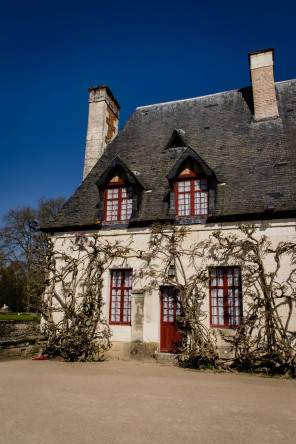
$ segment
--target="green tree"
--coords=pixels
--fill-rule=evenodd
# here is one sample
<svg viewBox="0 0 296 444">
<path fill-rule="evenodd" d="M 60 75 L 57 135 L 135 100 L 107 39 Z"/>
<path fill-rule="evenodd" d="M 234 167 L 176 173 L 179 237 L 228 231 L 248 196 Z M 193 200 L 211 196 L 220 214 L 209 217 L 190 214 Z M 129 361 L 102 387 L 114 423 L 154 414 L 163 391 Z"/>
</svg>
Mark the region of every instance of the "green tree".
<svg viewBox="0 0 296 444">
<path fill-rule="evenodd" d="M 9 306 L 10 311 L 16 312 L 23 311 L 23 306 L 24 290 L 23 292 L 24 285 L 23 281 L 24 277 L 14 261 L 6 267 L 0 267 L 0 306 L 1 308 L 4 304 Z"/>
<path fill-rule="evenodd" d="M 36 311 L 39 307 L 40 298 L 42 291 L 42 283 L 44 279 L 42 262 L 43 258 L 44 241 L 45 235 L 38 231 L 38 226 L 44 224 L 54 217 L 65 201 L 65 198 L 60 197 L 56 199 L 47 199 L 43 198 L 39 199 L 37 208 L 33 208 L 29 206 L 10 210 L 2 217 L 2 226 L 0 229 L 0 235 L 1 301 L 9 306 L 11 309 L 17 307 L 18 310 L 31 311 Z"/>
</svg>

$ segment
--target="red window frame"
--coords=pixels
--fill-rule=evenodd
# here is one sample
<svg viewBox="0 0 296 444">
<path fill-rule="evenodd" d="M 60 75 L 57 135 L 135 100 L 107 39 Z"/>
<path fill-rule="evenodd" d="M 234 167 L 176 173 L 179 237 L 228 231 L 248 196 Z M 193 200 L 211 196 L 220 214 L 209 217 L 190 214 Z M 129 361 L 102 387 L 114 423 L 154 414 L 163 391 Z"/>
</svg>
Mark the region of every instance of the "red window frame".
<svg viewBox="0 0 296 444">
<path fill-rule="evenodd" d="M 242 322 L 243 317 L 242 298 L 241 272 L 239 267 L 231 266 L 233 267 L 215 267 L 210 270 L 210 323 L 211 327 L 232 328 L 237 328 Z"/>
<path fill-rule="evenodd" d="M 110 300 L 110 307 L 109 322 L 110 324 L 125 325 L 131 325 L 131 301 L 132 279 L 132 269 L 116 269 L 111 271 L 111 277 Z"/>
<path fill-rule="evenodd" d="M 192 172 L 191 174 L 181 175 L 179 177 L 174 184 L 175 196 L 175 201 L 176 215 L 185 217 L 188 216 L 203 216 L 208 214 L 208 201 L 207 178 L 200 176 L 198 176 Z M 180 196 L 185 195 L 190 196 L 190 212 L 185 214 L 181 214 L 180 205 Z M 199 198 L 199 208 L 202 209 L 202 203 L 203 193 L 207 194 L 206 195 L 206 211 L 201 213 L 202 212 L 196 212 L 195 207 L 195 197 Z M 181 191 L 179 189 L 179 184 L 184 183 L 184 185 L 187 180 L 190 184 L 190 189 Z M 201 187 L 201 181 L 206 181 L 206 190 Z M 195 190 L 195 185 L 196 181 L 200 181 L 199 184 L 199 190 Z M 185 199 L 184 197 L 184 211 L 186 211 Z"/>
<path fill-rule="evenodd" d="M 121 221 L 125 221 L 129 220 L 132 210 L 133 188 L 121 180 L 115 184 L 111 182 L 108 184 L 104 192 L 104 221 L 109 222 Z M 111 213 L 111 218 L 109 218 L 108 212 L 111 207 L 111 212 L 116 210 L 116 214 L 113 219 Z M 116 190 L 118 191 L 115 197 L 109 196 L 109 191 L 113 192 Z M 122 217 L 122 211 L 124 211 L 126 217 Z M 123 207 L 125 202 L 125 208 Z"/>
</svg>

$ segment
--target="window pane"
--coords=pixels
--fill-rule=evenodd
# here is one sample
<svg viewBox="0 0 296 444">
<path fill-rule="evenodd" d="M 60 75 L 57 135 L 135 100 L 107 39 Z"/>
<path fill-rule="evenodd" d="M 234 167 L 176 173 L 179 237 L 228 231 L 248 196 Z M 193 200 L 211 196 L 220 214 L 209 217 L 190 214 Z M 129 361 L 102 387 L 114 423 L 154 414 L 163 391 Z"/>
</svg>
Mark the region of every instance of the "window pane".
<svg viewBox="0 0 296 444">
<path fill-rule="evenodd" d="M 208 202 L 207 183 L 207 179 L 192 179 L 188 180 L 177 182 L 177 201 L 178 207 L 177 212 L 179 216 L 199 215 L 208 214 Z M 192 209 L 192 202 L 195 205 Z"/>
<path fill-rule="evenodd" d="M 117 220 L 118 212 L 118 200 L 111 200 L 107 201 L 107 211 L 106 220 L 108 221 Z"/>
<path fill-rule="evenodd" d="M 233 284 L 233 269 L 229 268 L 227 270 L 227 278 L 228 286 L 232 286 Z"/>
<path fill-rule="evenodd" d="M 197 215 L 201 214 L 201 205 L 199 193 L 197 194 L 199 195 L 195 194 L 194 202 L 195 202 L 194 207 L 194 211 L 195 213 L 193 214 Z"/>
<path fill-rule="evenodd" d="M 189 181 L 185 181 L 184 184 L 184 188 L 185 186 L 184 191 L 186 192 L 187 190 L 187 192 L 191 191 L 191 181 L 187 180 Z"/>
<path fill-rule="evenodd" d="M 118 198 L 118 188 L 112 188 L 107 190 L 107 195 L 108 199 L 114 199 Z"/>
<path fill-rule="evenodd" d="M 110 315 L 110 321 L 120 323 L 130 323 L 131 301 L 132 274 L 132 270 L 112 270 L 111 281 L 111 292 Z"/>
<path fill-rule="evenodd" d="M 133 191 L 132 187 L 123 187 L 122 190 L 121 210 L 120 220 L 127 220 L 130 218 L 132 211 L 132 201 Z"/>
<path fill-rule="evenodd" d="M 218 268 L 217 271 L 217 285 L 219 286 L 223 286 L 223 269 Z"/>
<path fill-rule="evenodd" d="M 241 324 L 242 318 L 242 302 L 240 284 L 240 269 L 237 267 L 222 267 L 211 270 L 211 279 L 210 283 L 211 287 L 211 314 L 212 316 L 211 321 L 212 325 L 218 325 L 226 327 L 231 326 L 237 326 Z"/>
<path fill-rule="evenodd" d="M 201 179 L 199 180 L 194 180 L 194 204 L 195 202 L 194 214 L 197 215 L 207 214 L 208 210 L 208 197 L 207 192 L 203 191 L 208 189 L 207 188 L 207 180 L 205 179 Z"/>
<path fill-rule="evenodd" d="M 132 207 L 133 187 L 118 187 L 114 188 L 107 188 L 107 196 L 105 204 L 106 212 L 106 221 L 128 220 L 130 218 L 132 211 Z"/>
<path fill-rule="evenodd" d="M 189 194 L 185 194 L 185 206 L 184 211 L 185 209 L 185 215 L 190 215 L 191 209 L 191 196 Z"/>
<path fill-rule="evenodd" d="M 132 285 L 132 270 L 126 270 L 124 273 L 124 286 L 127 287 L 131 287 Z"/>
<path fill-rule="evenodd" d="M 216 274 L 216 270 L 215 268 L 210 270 L 211 278 L 211 284 L 212 286 L 216 286 L 217 285 Z"/>
<path fill-rule="evenodd" d="M 239 285 L 240 271 L 240 269 L 238 268 L 234 268 L 234 285 L 237 286 Z"/>
<path fill-rule="evenodd" d="M 163 287 L 161 296 L 162 300 L 162 321 L 165 322 L 176 322 L 178 317 L 181 315 L 181 302 L 173 287 Z"/>
<path fill-rule="evenodd" d="M 181 182 L 178 182 L 178 191 L 180 192 L 184 192 L 185 188 L 185 184 L 182 180 Z"/>
<path fill-rule="evenodd" d="M 201 192 L 200 195 L 200 214 L 207 214 L 208 212 L 208 197 L 207 193 L 203 192 Z"/>
<path fill-rule="evenodd" d="M 122 187 L 122 196 L 123 198 L 127 197 L 127 188 L 126 187 Z"/>
</svg>

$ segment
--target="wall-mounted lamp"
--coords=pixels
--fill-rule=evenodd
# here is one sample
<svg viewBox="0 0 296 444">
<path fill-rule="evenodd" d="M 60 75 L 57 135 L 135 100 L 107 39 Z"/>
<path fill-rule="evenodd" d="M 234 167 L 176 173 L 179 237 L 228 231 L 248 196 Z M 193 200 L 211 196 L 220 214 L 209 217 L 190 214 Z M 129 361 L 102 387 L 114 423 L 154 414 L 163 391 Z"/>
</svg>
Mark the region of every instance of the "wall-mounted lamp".
<svg viewBox="0 0 296 444">
<path fill-rule="evenodd" d="M 168 275 L 169 277 L 173 277 L 177 274 L 176 273 L 175 265 L 170 265 L 168 271 Z"/>
</svg>

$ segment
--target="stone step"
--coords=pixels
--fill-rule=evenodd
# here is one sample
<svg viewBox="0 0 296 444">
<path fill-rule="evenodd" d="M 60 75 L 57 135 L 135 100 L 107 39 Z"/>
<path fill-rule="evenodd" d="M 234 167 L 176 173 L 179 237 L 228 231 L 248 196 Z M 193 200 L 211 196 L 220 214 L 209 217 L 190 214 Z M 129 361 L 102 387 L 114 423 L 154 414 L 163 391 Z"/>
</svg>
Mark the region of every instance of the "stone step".
<svg viewBox="0 0 296 444">
<path fill-rule="evenodd" d="M 159 352 L 155 354 L 155 358 L 157 362 L 161 364 L 170 366 L 177 365 L 177 354 L 173 353 L 169 353 Z"/>
</svg>

